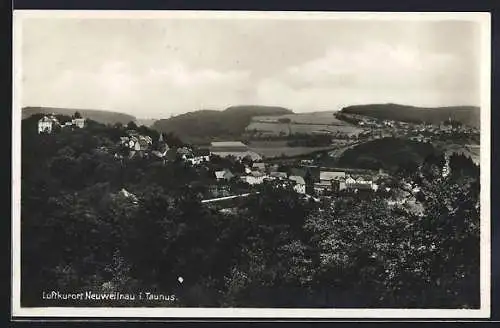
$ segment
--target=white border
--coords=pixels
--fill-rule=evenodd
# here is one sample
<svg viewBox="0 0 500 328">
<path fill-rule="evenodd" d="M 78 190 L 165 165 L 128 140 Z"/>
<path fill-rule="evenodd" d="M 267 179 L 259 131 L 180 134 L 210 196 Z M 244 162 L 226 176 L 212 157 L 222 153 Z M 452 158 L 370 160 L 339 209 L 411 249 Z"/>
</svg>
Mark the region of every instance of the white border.
<svg viewBox="0 0 500 328">
<path fill-rule="evenodd" d="M 13 14 L 13 71 L 14 85 L 13 92 L 12 131 L 13 135 L 12 172 L 12 310 L 12 317 L 103 317 L 196 318 L 321 318 L 326 319 L 345 318 L 488 318 L 490 314 L 490 192 L 490 116 L 491 32 L 491 15 L 484 12 L 428 13 L 352 12 L 264 12 L 220 11 L 109 11 L 15 10 Z M 21 44 L 22 20 L 27 18 L 74 19 L 79 18 L 92 19 L 222 19 L 282 19 L 286 20 L 335 19 L 364 20 L 460 20 L 473 21 L 480 24 L 482 36 L 481 59 L 481 148 L 480 152 L 481 164 L 481 234 L 481 253 L 480 257 L 481 279 L 481 306 L 480 310 L 416 309 L 289 309 L 251 308 L 67 308 L 21 308 L 20 303 L 20 208 L 21 192 L 20 188 L 21 154 L 21 79 L 22 75 Z"/>
</svg>

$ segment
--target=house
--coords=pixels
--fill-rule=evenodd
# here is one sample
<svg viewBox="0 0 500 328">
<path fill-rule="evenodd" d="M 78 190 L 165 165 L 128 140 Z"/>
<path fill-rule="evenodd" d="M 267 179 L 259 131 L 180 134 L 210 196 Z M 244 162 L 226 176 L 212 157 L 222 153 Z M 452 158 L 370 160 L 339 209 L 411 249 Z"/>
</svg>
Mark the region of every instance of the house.
<svg viewBox="0 0 500 328">
<path fill-rule="evenodd" d="M 270 172 L 269 175 L 271 178 L 280 179 L 286 179 L 288 175 L 287 174 L 286 172 L 274 171 L 276 172 Z"/>
<path fill-rule="evenodd" d="M 182 157 L 185 161 L 189 162 L 193 165 L 199 165 L 204 162 L 208 162 L 210 160 L 209 153 L 208 151 L 196 149 L 184 155 L 182 155 Z"/>
<path fill-rule="evenodd" d="M 322 194 L 332 189 L 332 185 L 331 182 L 327 181 L 322 181 L 324 182 L 320 182 L 314 183 L 313 187 L 314 191 L 318 193 L 318 194 Z"/>
<path fill-rule="evenodd" d="M 71 122 L 73 126 L 75 126 L 79 128 L 84 128 L 85 126 L 86 119 L 84 118 L 73 118 Z"/>
<path fill-rule="evenodd" d="M 346 182 L 340 183 L 339 190 L 347 190 L 352 191 L 367 190 L 374 191 L 378 190 L 378 185 L 374 184 L 372 180 L 366 180 L 362 177 L 355 179 L 353 177 L 349 176 L 345 181 Z"/>
<path fill-rule="evenodd" d="M 178 154 L 182 156 L 181 157 L 185 158 L 188 155 L 192 155 L 192 149 L 191 149 L 187 147 L 180 147 L 182 148 L 178 148 L 177 151 Z"/>
<path fill-rule="evenodd" d="M 266 167 L 265 163 L 259 162 L 255 163 L 254 162 L 252 166 L 253 170 L 265 171 Z"/>
<path fill-rule="evenodd" d="M 262 184 L 268 177 L 267 175 L 259 171 L 252 171 L 251 173 L 245 176 L 242 176 L 241 179 L 247 183 L 253 185 L 258 184 Z"/>
<path fill-rule="evenodd" d="M 132 203 L 137 204 L 138 202 L 138 198 L 133 194 L 127 191 L 126 189 L 122 188 L 118 193 L 119 196 L 125 198 L 125 199 L 129 199 Z"/>
<path fill-rule="evenodd" d="M 125 136 L 121 136 L 123 137 L 120 137 L 120 144 L 124 146 L 128 147 L 129 137 Z"/>
<path fill-rule="evenodd" d="M 291 181 L 295 183 L 295 184 L 293 187 L 294 190 L 299 193 L 304 194 L 306 193 L 306 183 L 304 179 L 300 176 L 290 176 L 289 179 Z"/>
<path fill-rule="evenodd" d="M 139 145 L 139 149 L 135 149 L 138 150 L 144 151 L 149 149 L 152 144 L 152 141 L 150 137 L 148 136 L 139 136 L 138 141 L 135 146 Z"/>
<path fill-rule="evenodd" d="M 346 173 L 342 171 L 321 171 L 320 174 L 320 182 L 325 183 L 330 183 L 333 181 L 338 181 L 342 179 L 345 179 L 346 175 Z"/>
<path fill-rule="evenodd" d="M 120 143 L 125 146 L 135 151 L 144 151 L 148 149 L 149 149 L 152 144 L 152 140 L 149 136 L 135 135 L 131 135 L 127 137 L 121 137 L 120 139 Z"/>
<path fill-rule="evenodd" d="M 58 120 L 54 115 L 49 115 L 51 116 L 45 116 L 38 121 L 38 132 L 39 134 L 43 132 L 46 133 L 52 133 L 53 129 L 57 126 L 61 126 Z"/>
<path fill-rule="evenodd" d="M 300 176 L 306 180 L 306 182 L 312 183 L 321 181 L 320 180 L 320 169 L 318 166 L 308 165 L 307 166 L 303 166 L 294 168 L 291 168 L 290 173 L 291 176 Z"/>
<path fill-rule="evenodd" d="M 234 174 L 228 170 L 226 168 L 225 170 L 217 171 L 215 172 L 215 176 L 218 181 L 222 180 L 226 180 L 227 181 L 234 177 Z"/>
<path fill-rule="evenodd" d="M 208 187 L 208 191 L 210 195 L 210 197 L 225 197 L 230 195 L 230 193 L 229 186 L 225 185 L 209 185 Z"/>
<path fill-rule="evenodd" d="M 204 162 L 208 162 L 210 160 L 209 151 L 205 149 L 197 149 L 191 150 L 189 148 L 186 148 L 180 151 L 182 157 L 185 161 L 189 162 L 193 165 L 198 165 Z M 186 149 L 190 150 L 186 151 Z"/>
<path fill-rule="evenodd" d="M 355 184 L 356 182 L 356 181 L 353 177 L 349 176 L 345 179 L 345 181 L 346 185 Z"/>
</svg>

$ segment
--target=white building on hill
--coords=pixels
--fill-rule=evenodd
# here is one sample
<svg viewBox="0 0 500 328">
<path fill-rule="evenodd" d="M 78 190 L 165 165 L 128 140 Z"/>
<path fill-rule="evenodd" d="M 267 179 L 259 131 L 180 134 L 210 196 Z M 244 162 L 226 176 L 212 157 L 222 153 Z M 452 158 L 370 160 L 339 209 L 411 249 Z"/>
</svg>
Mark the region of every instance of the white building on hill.
<svg viewBox="0 0 500 328">
<path fill-rule="evenodd" d="M 79 128 L 83 128 L 85 127 L 86 119 L 84 118 L 75 118 L 71 120 L 72 124 L 72 125 L 77 127 Z"/>
<path fill-rule="evenodd" d="M 59 126 L 60 126 L 60 124 L 58 120 L 54 115 L 49 115 L 51 116 L 45 116 L 38 121 L 38 132 L 39 134 L 43 132 L 46 133 L 52 133 L 54 127 Z"/>
</svg>

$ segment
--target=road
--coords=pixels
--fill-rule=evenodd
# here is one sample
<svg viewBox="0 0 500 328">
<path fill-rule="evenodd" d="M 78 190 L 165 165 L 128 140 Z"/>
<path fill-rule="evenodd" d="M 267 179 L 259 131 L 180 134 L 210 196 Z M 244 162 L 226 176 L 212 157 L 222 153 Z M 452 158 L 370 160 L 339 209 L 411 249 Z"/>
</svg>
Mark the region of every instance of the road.
<svg viewBox="0 0 500 328">
<path fill-rule="evenodd" d="M 201 203 L 210 203 L 227 200 L 238 198 L 247 197 L 254 194 L 259 194 L 259 192 L 254 192 L 256 193 L 248 193 L 236 195 L 223 197 L 208 199 L 202 200 Z"/>
</svg>

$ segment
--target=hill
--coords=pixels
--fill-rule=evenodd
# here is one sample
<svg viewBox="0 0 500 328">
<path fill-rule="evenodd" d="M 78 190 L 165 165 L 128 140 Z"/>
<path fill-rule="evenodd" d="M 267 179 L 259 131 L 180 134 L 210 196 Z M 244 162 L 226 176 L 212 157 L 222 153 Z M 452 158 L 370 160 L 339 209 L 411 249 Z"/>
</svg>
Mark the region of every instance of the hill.
<svg viewBox="0 0 500 328">
<path fill-rule="evenodd" d="M 389 170 L 397 169 L 401 165 L 407 162 L 420 163 L 429 155 L 437 153 L 437 151 L 432 144 L 419 142 L 406 139 L 391 138 L 385 138 L 373 140 L 365 143 L 360 144 L 344 151 L 338 160 L 338 165 L 348 167 L 353 167 L 371 169 L 377 169 L 381 168 Z"/>
<path fill-rule="evenodd" d="M 232 106 L 222 111 L 214 110 L 200 110 L 179 115 L 166 119 L 161 119 L 155 122 L 151 127 L 162 132 L 171 132 L 179 136 L 183 141 L 192 143 L 205 142 L 216 139 L 233 138 L 238 138 L 242 135 L 254 116 L 259 116 L 280 115 L 294 113 L 290 110 L 282 107 L 260 106 Z"/>
<path fill-rule="evenodd" d="M 136 119 L 134 116 L 118 112 L 106 111 L 102 110 L 80 109 L 63 108 L 43 107 L 26 107 L 22 109 L 22 119 L 28 118 L 34 114 L 48 114 L 52 113 L 60 115 L 70 116 L 74 114 L 76 111 L 80 112 L 83 117 L 88 118 L 97 122 L 105 124 L 110 124 L 119 123 L 126 124 L 131 121 L 135 121 Z"/>
<path fill-rule="evenodd" d="M 425 122 L 434 124 L 438 124 L 450 118 L 463 124 L 479 128 L 480 126 L 480 108 L 472 106 L 461 106 L 439 107 L 431 108 L 410 106 L 388 103 L 390 104 L 375 104 L 348 106 L 341 110 L 342 113 L 367 116 L 380 119 L 384 119 L 407 122 Z"/>
</svg>

